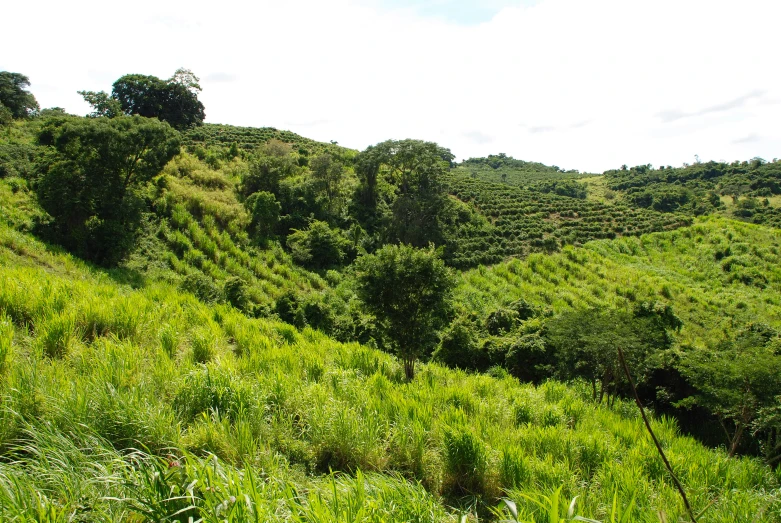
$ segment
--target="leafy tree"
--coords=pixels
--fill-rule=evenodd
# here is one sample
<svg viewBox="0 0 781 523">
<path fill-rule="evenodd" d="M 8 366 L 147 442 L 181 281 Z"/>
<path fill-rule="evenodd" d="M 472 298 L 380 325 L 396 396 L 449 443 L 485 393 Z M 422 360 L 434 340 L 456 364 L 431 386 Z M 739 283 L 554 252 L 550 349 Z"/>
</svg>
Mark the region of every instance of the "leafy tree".
<svg viewBox="0 0 781 523">
<path fill-rule="evenodd" d="M 454 285 L 453 276 L 433 248 L 419 249 L 405 245 L 387 245 L 374 254 L 363 256 L 356 261 L 356 288 L 359 299 L 365 304 L 366 308 L 378 318 L 383 332 L 391 342 L 394 351 L 403 362 L 406 376 L 408 380 L 414 379 L 414 364 L 417 359 L 429 353 L 436 344 L 437 331 L 449 314 L 450 299 Z"/>
<path fill-rule="evenodd" d="M 114 118 L 123 114 L 121 103 L 117 99 L 112 97 L 104 91 L 97 92 L 91 91 L 78 91 L 78 94 L 82 95 L 85 101 L 93 107 L 93 112 L 87 115 L 89 117 L 103 117 Z"/>
<path fill-rule="evenodd" d="M 359 208 L 359 216 L 372 229 L 383 228 L 385 207 L 390 209 L 390 222 L 385 233 L 390 241 L 397 241 L 421 247 L 431 242 L 441 242 L 442 236 L 439 224 L 441 211 L 446 208 L 447 197 L 439 179 L 447 170 L 454 157 L 450 151 L 434 143 L 408 139 L 399 141 L 391 140 L 369 147 L 355 158 L 355 170 L 359 180 L 356 198 Z"/>
<path fill-rule="evenodd" d="M 240 190 L 242 195 L 247 196 L 260 191 L 270 192 L 276 196 L 280 195 L 280 181 L 294 174 L 297 170 L 297 165 L 292 154 L 292 149 L 289 145 L 277 140 L 271 140 L 261 148 L 260 152 L 250 161 L 249 169 L 242 179 Z"/>
<path fill-rule="evenodd" d="M 546 345 L 558 362 L 557 375 L 563 379 L 584 378 L 591 383 L 594 397 L 602 401 L 607 393 L 608 400 L 619 392 L 619 387 L 625 383 L 618 357 L 617 347 L 621 347 L 636 380 L 642 383 L 653 366 L 652 356 L 662 350 L 670 347 L 673 340 L 671 332 L 680 328 L 681 323 L 669 307 L 655 304 L 640 304 L 635 311 L 615 310 L 588 310 L 567 312 L 551 319 L 545 324 L 543 335 Z"/>
<path fill-rule="evenodd" d="M 712 346 L 702 349 L 694 349 L 681 360 L 680 369 L 697 391 L 692 397 L 679 402 L 679 406 L 699 405 L 707 409 L 719 419 L 728 443 L 728 452 L 731 457 L 738 451 L 746 433 L 753 428 L 757 432 L 778 433 L 776 409 L 777 399 L 781 394 L 781 354 L 778 333 L 764 325 L 750 324 L 732 339 L 723 340 Z"/>
<path fill-rule="evenodd" d="M 197 96 L 201 89 L 198 78 L 188 69 L 178 69 L 169 80 L 162 80 L 154 76 L 135 74 L 124 75 L 115 82 L 110 97 L 105 92 L 79 91 L 86 101 L 92 105 L 94 110 L 90 116 L 116 117 L 120 114 L 135 115 L 159 119 L 167 122 L 176 129 L 184 129 L 202 124 L 205 117 L 203 104 L 199 101 Z"/>
<path fill-rule="evenodd" d="M 19 73 L 14 73 L 6 71 L 0 71 L 0 113 L 10 114 L 13 118 L 26 118 L 39 109 L 38 103 L 33 95 L 25 89 L 30 85 L 29 78 Z"/>
<path fill-rule="evenodd" d="M 263 239 L 269 238 L 273 233 L 279 221 L 281 206 L 272 193 L 264 191 L 260 191 L 253 194 L 245 201 L 245 205 L 249 211 L 251 216 L 250 228 L 257 233 L 258 236 Z"/>
<path fill-rule="evenodd" d="M 142 203 L 136 191 L 159 172 L 179 150 L 180 135 L 167 124 L 156 120 L 136 116 L 130 117 L 84 119 L 64 117 L 49 119 L 37 134 L 39 144 L 51 147 L 51 152 L 42 166 L 42 173 L 36 187 L 41 206 L 54 218 L 53 231 L 55 239 L 79 254 L 98 263 L 112 264 L 130 248 L 139 222 Z"/>
<path fill-rule="evenodd" d="M 327 211 L 329 216 L 333 216 L 336 208 L 340 202 L 341 196 L 341 184 L 344 174 L 344 168 L 343 163 L 336 161 L 328 152 L 314 157 L 310 164 L 310 168 L 321 190 L 325 194 L 327 201 Z"/>
</svg>

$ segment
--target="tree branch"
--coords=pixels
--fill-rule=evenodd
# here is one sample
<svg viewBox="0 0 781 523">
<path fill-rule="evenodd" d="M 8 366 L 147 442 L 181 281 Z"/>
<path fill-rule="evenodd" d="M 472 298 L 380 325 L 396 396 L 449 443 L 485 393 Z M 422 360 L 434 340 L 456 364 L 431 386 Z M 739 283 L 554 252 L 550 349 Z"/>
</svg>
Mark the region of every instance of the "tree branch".
<svg viewBox="0 0 781 523">
<path fill-rule="evenodd" d="M 693 523 L 696 523 L 696 518 L 683 488 L 681 484 L 674 473 L 672 468 L 662 448 L 651 427 L 633 381 L 628 367 L 626 363 L 622 349 L 617 346 L 619 358 L 633 393 L 635 399 L 646 427 L 675 485 L 681 496 L 688 513 L 691 518 Z"/>
</svg>

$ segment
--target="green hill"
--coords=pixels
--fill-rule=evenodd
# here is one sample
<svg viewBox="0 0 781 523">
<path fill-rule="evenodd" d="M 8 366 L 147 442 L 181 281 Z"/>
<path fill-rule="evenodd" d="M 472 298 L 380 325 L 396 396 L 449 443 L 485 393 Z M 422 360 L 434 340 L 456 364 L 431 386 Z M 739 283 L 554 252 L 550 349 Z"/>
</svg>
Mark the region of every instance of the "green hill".
<svg viewBox="0 0 781 523">
<path fill-rule="evenodd" d="M 633 521 L 657 521 L 659 510 L 671 521 L 683 516 L 682 506 L 631 403 L 619 401 L 610 409 L 590 403 L 586 389 L 550 382 L 536 389 L 509 377 L 464 374 L 427 363 L 414 382 L 405 383 L 399 363 L 387 354 L 355 344 L 341 345 L 310 329 L 299 332 L 285 324 L 249 318 L 225 305 L 207 306 L 161 282 L 136 291 L 64 254 L 53 252 L 31 237 L 0 224 L 0 332 L 2 340 L 0 502 L 5 517 L 16 521 L 127 521 L 202 518 L 206 521 L 452 521 L 458 514 L 448 506 L 493 505 L 505 491 L 528 517 L 549 517 L 546 510 L 525 499 L 562 489 L 562 506 L 578 495 L 575 513 L 607 520 L 615 506 Z M 707 509 L 708 521 L 779 520 L 778 481 L 768 468 L 749 458 L 729 458 L 679 434 L 671 420 L 658 420 L 653 424 L 696 510 Z"/>
<path fill-rule="evenodd" d="M 628 204 L 641 208 L 650 208 L 665 212 L 683 212 L 696 215 L 718 213 L 740 220 L 777 227 L 781 224 L 781 213 L 778 202 L 781 191 L 781 164 L 777 160 L 767 162 L 759 157 L 748 161 L 727 163 L 717 162 L 697 163 L 677 168 L 671 166 L 654 168 L 649 165 L 605 171 L 605 184 L 620 195 Z"/>
<path fill-rule="evenodd" d="M 453 153 L 435 143 L 392 139 L 358 152 L 282 131 L 207 124 L 178 132 L 157 120 L 131 116 L 79 118 L 52 111 L 3 125 L 0 143 L 0 511 L 10 521 L 443 521 L 508 520 L 514 499 L 522 520 L 551 521 L 567 511 L 601 521 L 677 521 L 689 518 L 639 416 L 617 358 L 625 353 L 641 399 L 652 410 L 652 425 L 694 507 L 708 521 L 781 521 L 778 466 L 781 456 L 781 333 L 781 237 L 777 229 L 725 219 L 723 215 L 772 224 L 775 164 L 664 169 L 666 178 L 636 168 L 595 177 L 496 154 L 452 165 Z M 404 283 L 400 268 L 359 263 L 400 242 L 440 267 L 447 301 L 438 311 L 447 321 L 417 337 L 418 373 L 414 378 L 392 354 L 402 352 L 382 314 L 369 315 L 371 296 L 360 295 L 361 278 L 377 266 Z M 388 284 L 395 304 L 416 299 Z M 740 178 L 752 187 L 729 193 Z M 718 203 L 734 194 L 732 207 Z"/>
<path fill-rule="evenodd" d="M 725 219 L 712 217 L 698 219 L 692 226 L 674 231 L 610 240 L 593 241 L 580 248 L 566 247 L 563 252 L 551 255 L 535 254 L 524 260 L 514 260 L 488 268 L 482 267 L 462 273 L 457 300 L 471 310 L 483 314 L 521 298 L 541 307 L 550 307 L 555 313 L 574 308 L 628 308 L 634 303 L 657 300 L 668 301 L 684 322 L 679 344 L 700 344 L 717 333 L 722 334 L 741 322 L 762 321 L 781 328 L 781 231 Z"/>
</svg>

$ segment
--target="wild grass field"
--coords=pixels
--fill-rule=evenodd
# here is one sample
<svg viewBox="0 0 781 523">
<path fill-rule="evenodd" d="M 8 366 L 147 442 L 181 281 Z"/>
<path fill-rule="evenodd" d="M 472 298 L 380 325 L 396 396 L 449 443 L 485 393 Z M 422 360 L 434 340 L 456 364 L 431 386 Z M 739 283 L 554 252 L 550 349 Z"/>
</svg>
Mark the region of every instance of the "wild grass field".
<svg viewBox="0 0 781 523">
<path fill-rule="evenodd" d="M 540 496 L 554 499 L 562 516 L 575 496 L 574 514 L 601 520 L 676 521 L 685 517 L 681 502 L 631 402 L 620 400 L 611 408 L 593 403 L 585 386 L 549 382 L 539 387 L 525 385 L 497 370 L 493 375 L 468 374 L 431 364 L 421 364 L 417 379 L 408 383 L 394 357 L 356 344 L 340 344 L 309 328 L 300 332 L 289 325 L 247 317 L 227 305 L 207 305 L 162 282 L 135 290 L 3 223 L 0 227 L 0 398 L 0 507 L 7 521 L 322 521 L 454 521 L 463 514 L 488 519 L 502 496 L 517 502 L 522 520 L 548 521 L 554 511 Z M 659 418 L 652 423 L 697 512 L 704 510 L 703 522 L 781 521 L 778 476 L 753 458 L 731 458 L 680 434 L 673 421 Z M 659 235 L 567 250 L 560 259 L 601 256 L 598 252 L 659 243 Z M 702 232 L 717 223 L 699 225 Z"/>
</svg>

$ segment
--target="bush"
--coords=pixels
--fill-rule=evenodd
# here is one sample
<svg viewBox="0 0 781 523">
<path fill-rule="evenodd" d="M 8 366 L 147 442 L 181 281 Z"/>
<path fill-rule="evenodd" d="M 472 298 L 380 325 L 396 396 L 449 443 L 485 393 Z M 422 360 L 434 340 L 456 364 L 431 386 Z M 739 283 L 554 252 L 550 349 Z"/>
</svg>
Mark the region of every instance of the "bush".
<svg viewBox="0 0 781 523">
<path fill-rule="evenodd" d="M 248 311 L 251 306 L 247 283 L 242 279 L 238 277 L 232 276 L 225 281 L 223 288 L 223 292 L 226 300 L 236 308 L 244 312 Z"/>
<path fill-rule="evenodd" d="M 439 345 L 433 354 L 432 359 L 453 368 L 472 370 L 484 368 L 485 364 L 483 353 L 480 349 L 473 325 L 466 318 L 458 318 L 443 335 Z"/>
<path fill-rule="evenodd" d="M 350 242 L 345 238 L 339 229 L 332 228 L 325 222 L 316 220 L 311 222 L 308 228 L 304 230 L 297 230 L 287 238 L 287 245 L 295 262 L 311 269 L 320 270 L 338 266 L 342 264 L 347 250 L 350 246 Z"/>
<path fill-rule="evenodd" d="M 184 291 L 189 292 L 205 303 L 212 303 L 220 301 L 224 298 L 223 292 L 217 286 L 211 278 L 200 272 L 191 272 L 181 281 L 180 288 Z"/>
<path fill-rule="evenodd" d="M 506 308 L 499 308 L 488 315 L 485 322 L 485 327 L 489 334 L 496 336 L 512 331 L 519 320 L 519 314 L 514 310 Z"/>
</svg>

